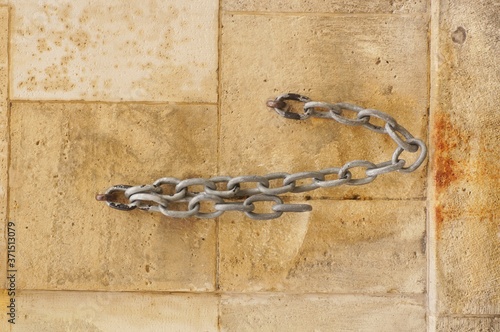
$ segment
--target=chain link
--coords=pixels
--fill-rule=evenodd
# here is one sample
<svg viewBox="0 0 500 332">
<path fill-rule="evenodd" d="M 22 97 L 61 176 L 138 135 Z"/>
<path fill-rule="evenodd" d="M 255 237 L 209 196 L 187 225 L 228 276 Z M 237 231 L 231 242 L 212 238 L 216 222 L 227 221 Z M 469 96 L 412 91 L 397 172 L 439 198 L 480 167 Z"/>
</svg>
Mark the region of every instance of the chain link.
<svg viewBox="0 0 500 332">
<path fill-rule="evenodd" d="M 152 184 L 139 186 L 117 185 L 110 188 L 104 193 L 96 196 L 97 200 L 106 202 L 108 206 L 118 210 L 129 211 L 135 209 L 162 213 L 167 216 L 177 218 L 197 217 L 202 218 L 215 218 L 228 211 L 237 211 L 245 213 L 249 218 L 260 220 L 277 218 L 286 212 L 304 212 L 313 210 L 308 204 L 285 204 L 278 195 L 305 192 L 321 188 L 326 188 L 344 185 L 362 185 L 370 183 L 379 175 L 397 171 L 407 173 L 415 171 L 425 160 L 427 152 L 425 143 L 411 134 L 392 117 L 383 112 L 346 103 L 329 103 L 313 101 L 307 97 L 289 92 L 267 102 L 267 106 L 273 109 L 280 115 L 288 119 L 303 120 L 311 117 L 335 120 L 339 123 L 354 126 L 360 126 L 375 132 L 388 135 L 397 145 L 390 160 L 377 164 L 364 160 L 351 161 L 340 167 L 334 167 L 316 171 L 293 173 L 273 173 L 262 176 L 252 175 L 234 177 L 219 176 L 208 179 L 194 178 L 183 180 L 171 177 L 160 178 Z M 417 159 L 410 165 L 405 167 L 407 161 L 399 158 L 404 151 L 411 153 L 419 152 Z M 274 203 L 268 212 L 256 212 L 255 202 L 263 202 Z M 304 102 L 303 113 L 294 113 L 287 101 Z M 354 167 L 364 169 L 364 177 L 354 178 L 351 171 Z M 383 125 L 372 124 L 372 118 L 383 121 Z M 186 210 L 171 207 L 185 203 Z M 203 189 L 197 193 L 190 189 L 195 186 Z M 349 112 L 354 113 L 355 117 L 344 115 Z M 326 179 L 330 176 L 336 176 L 336 179 Z M 279 183 L 271 187 L 272 181 Z M 170 187 L 169 193 L 165 192 Z"/>
</svg>

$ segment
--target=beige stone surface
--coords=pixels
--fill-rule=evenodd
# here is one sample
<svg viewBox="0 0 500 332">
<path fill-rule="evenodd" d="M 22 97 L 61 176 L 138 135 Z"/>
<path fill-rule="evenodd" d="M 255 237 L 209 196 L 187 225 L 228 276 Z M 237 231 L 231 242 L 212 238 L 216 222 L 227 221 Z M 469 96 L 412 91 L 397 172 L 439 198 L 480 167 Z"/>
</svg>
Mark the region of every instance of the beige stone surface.
<svg viewBox="0 0 500 332">
<path fill-rule="evenodd" d="M 262 11 L 285 12 L 304 12 L 327 13 L 371 13 L 375 14 L 386 13 L 410 13 L 425 12 L 427 8 L 427 0 L 421 0 L 413 1 L 405 0 L 377 0 L 373 1 L 359 0 L 335 0 L 331 1 L 321 0 L 309 0 L 305 1 L 297 0 L 277 0 L 273 1 L 255 0 L 248 1 L 240 0 L 222 0 L 222 9 L 230 11 Z"/>
<path fill-rule="evenodd" d="M 8 7 L 0 6 L 0 234 L 5 234 L 5 228 L 7 220 L 7 204 L 8 182 L 8 155 L 9 151 L 8 130 L 8 117 L 9 113 L 8 102 L 8 33 L 9 11 Z M 0 249 L 0 277 L 2 281 L 0 284 L 0 289 L 4 288 L 5 284 L 7 256 L 7 252 Z M 6 243 L 6 236 L 0 236 L 0 247 L 5 249 Z"/>
<path fill-rule="evenodd" d="M 217 102 L 217 70 L 218 0 L 203 0 L 194 5 L 182 0 L 158 1 L 122 1 L 116 0 L 94 1 L 13 0 L 9 2 L 13 8 L 12 27 L 12 96 L 17 99 L 45 100 L 167 101 Z"/>
<path fill-rule="evenodd" d="M 127 292 L 118 293 L 108 292 L 35 291 L 23 291 L 18 297 L 18 304 L 22 309 L 22 313 L 9 331 L 16 332 L 41 332 L 70 331 L 74 332 L 123 331 L 217 331 L 218 300 L 216 296 L 208 294 L 162 294 Z"/>
<path fill-rule="evenodd" d="M 314 207 L 312 213 L 290 214 L 277 220 L 255 221 L 236 215 L 223 215 L 220 219 L 219 239 L 220 261 L 220 286 L 223 291 L 240 292 L 268 291 L 350 293 L 423 293 L 425 288 L 425 201 L 336 201 L 307 201 Z"/>
<path fill-rule="evenodd" d="M 272 295 L 256 295 L 222 296 L 220 321 L 221 331 L 359 331 L 374 332 L 378 331 L 391 332 L 398 332 L 425 331 L 425 313 L 423 297 L 379 297 L 344 295 Z"/>
<path fill-rule="evenodd" d="M 439 27 L 440 48 L 438 70 L 437 104 L 432 116 L 432 174 L 433 192 L 431 197 L 432 219 L 436 226 L 437 256 L 437 281 L 438 311 L 444 314 L 496 314 L 500 314 L 500 225 L 500 177 L 498 125 L 500 121 L 498 106 L 500 92 L 499 53 L 498 33 L 500 26 L 499 14 L 500 6 L 489 1 L 441 1 Z"/>
<path fill-rule="evenodd" d="M 139 211 L 129 213 L 113 210 L 94 199 L 95 194 L 114 184 L 127 183 L 136 185 L 151 182 L 160 177 L 169 175 L 177 177 L 196 176 L 206 177 L 216 172 L 216 109 L 212 106 L 153 104 L 69 103 L 47 103 L 13 102 L 11 114 L 10 216 L 18 225 L 18 257 L 19 289 L 114 290 L 214 290 L 215 284 L 216 250 L 215 225 L 213 220 L 176 220 Z"/>
<path fill-rule="evenodd" d="M 500 318 L 488 317 L 443 317 L 439 319 L 436 331 L 439 332 L 475 332 L 479 331 L 484 332 L 493 332 L 500 331 Z"/>
<path fill-rule="evenodd" d="M 335 330 L 358 331 L 500 331 L 500 194 L 499 137 L 499 5 L 493 1 L 360 0 L 254 1 L 202 0 L 194 5 L 185 1 L 108 1 L 0 0 L 0 233 L 0 246 L 5 247 L 5 222 L 8 217 L 17 224 L 17 326 L 0 319 L 0 331 L 88 331 L 141 330 L 274 331 Z M 359 159 L 381 162 L 389 159 L 396 145 L 387 137 L 327 120 L 313 119 L 301 122 L 283 119 L 265 107 L 265 100 L 284 92 L 297 92 L 325 102 L 345 101 L 387 112 L 416 136 L 429 142 L 430 164 L 414 173 L 383 175 L 368 186 L 320 190 L 288 196 L 285 200 L 313 204 L 314 211 L 269 221 L 253 221 L 238 213 L 227 213 L 218 220 L 174 220 L 158 214 L 114 211 L 94 200 L 94 195 L 117 183 L 142 184 L 167 175 L 183 178 L 316 170 Z M 0 277 L 5 281 L 5 251 L 0 250 Z M 9 298 L 4 289 L 0 294 L 0 306 L 6 308 Z"/>
<path fill-rule="evenodd" d="M 316 119 L 297 121 L 282 118 L 265 107 L 266 99 L 288 91 L 307 95 L 316 100 L 334 102 L 351 102 L 365 107 L 380 109 L 392 115 L 415 136 L 425 138 L 428 98 L 428 79 L 427 19 L 423 17 L 324 16 L 240 15 L 227 14 L 222 17 L 221 90 L 221 157 L 220 168 L 222 174 L 265 174 L 278 171 L 294 172 L 315 170 L 342 165 L 350 160 L 365 159 L 378 163 L 390 160 L 396 146 L 387 135 L 376 134 L 366 129 L 349 127 L 332 120 Z M 324 189 L 306 194 L 314 197 L 345 198 L 368 198 L 412 199 L 425 197 L 425 167 L 412 174 L 398 174 L 383 175 L 367 186 Z M 404 155 L 409 162 L 415 159 L 412 155 Z"/>
</svg>

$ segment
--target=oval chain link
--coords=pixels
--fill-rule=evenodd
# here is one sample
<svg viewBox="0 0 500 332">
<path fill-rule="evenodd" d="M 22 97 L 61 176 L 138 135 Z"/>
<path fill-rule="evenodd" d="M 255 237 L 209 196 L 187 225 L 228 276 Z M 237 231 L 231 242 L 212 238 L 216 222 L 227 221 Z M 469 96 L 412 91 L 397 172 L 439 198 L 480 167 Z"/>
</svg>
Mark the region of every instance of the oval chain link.
<svg viewBox="0 0 500 332">
<path fill-rule="evenodd" d="M 342 124 L 353 126 L 361 126 L 375 132 L 388 135 L 397 145 L 390 160 L 376 164 L 365 160 L 357 160 L 351 161 L 340 167 L 334 167 L 316 171 L 293 173 L 271 173 L 263 176 L 253 175 L 233 177 L 227 176 L 217 176 L 209 179 L 195 178 L 181 180 L 173 177 L 160 178 L 152 184 L 139 186 L 117 185 L 110 188 L 104 193 L 96 196 L 97 200 L 106 202 L 109 207 L 124 211 L 137 209 L 154 212 L 160 212 L 169 217 L 180 218 L 215 218 L 228 211 L 244 212 L 248 217 L 257 220 L 265 220 L 277 218 L 286 212 L 304 212 L 313 210 L 309 204 L 284 204 L 279 195 L 306 192 L 320 188 L 327 188 L 345 185 L 362 185 L 370 183 L 379 175 L 397 171 L 407 173 L 415 171 L 425 160 L 427 153 L 427 148 L 424 142 L 414 136 L 391 116 L 383 112 L 346 103 L 331 103 L 312 101 L 308 97 L 293 93 L 287 93 L 267 102 L 267 106 L 273 109 L 284 118 L 296 120 L 304 120 L 311 117 L 335 120 Z M 255 212 L 255 202 L 264 202 L 273 203 L 270 212 Z M 407 167 L 405 159 L 399 159 L 404 151 L 411 153 L 419 153 L 415 161 Z M 303 113 L 294 113 L 287 101 L 304 102 Z M 352 168 L 364 169 L 364 176 L 353 179 Z M 187 203 L 187 210 L 171 209 L 174 203 Z M 201 212 L 201 203 L 212 204 L 208 212 Z M 372 123 L 372 119 L 383 122 L 383 126 Z M 197 192 L 190 189 L 195 186 L 202 190 Z M 354 117 L 344 115 L 348 112 L 354 113 Z"/>
</svg>

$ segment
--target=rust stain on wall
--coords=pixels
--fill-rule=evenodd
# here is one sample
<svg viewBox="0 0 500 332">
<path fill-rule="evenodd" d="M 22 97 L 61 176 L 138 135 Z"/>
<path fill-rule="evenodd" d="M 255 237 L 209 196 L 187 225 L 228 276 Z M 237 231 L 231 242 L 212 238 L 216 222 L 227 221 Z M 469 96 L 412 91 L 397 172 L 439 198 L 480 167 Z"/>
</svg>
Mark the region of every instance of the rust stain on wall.
<svg viewBox="0 0 500 332">
<path fill-rule="evenodd" d="M 462 133 L 453 125 L 449 115 L 441 112 L 437 112 L 432 133 L 435 146 L 435 151 L 433 165 L 434 175 L 434 179 L 436 191 L 435 217 L 437 238 L 440 239 L 441 230 L 446 214 L 451 213 L 450 209 L 446 209 L 446 204 L 440 198 L 446 195 L 446 190 L 464 175 L 461 167 L 453 157 L 453 152 L 459 147 L 459 143 L 463 141 Z"/>
<path fill-rule="evenodd" d="M 435 188 L 435 217 L 438 240 L 440 236 L 441 225 L 447 220 L 455 220 L 465 215 L 481 216 L 494 211 L 498 201 L 496 191 L 497 173 L 495 163 L 495 153 L 491 151 L 495 141 L 493 132 L 496 116 L 492 116 L 489 121 L 478 121 L 453 112 L 446 112 L 441 110 L 436 113 L 432 134 L 435 147 L 432 165 Z"/>
<path fill-rule="evenodd" d="M 500 256 L 499 211 L 500 193 L 498 153 L 500 113 L 496 111 L 498 100 L 498 45 L 498 15 L 492 15 L 491 5 L 486 1 L 473 2 L 449 0 L 441 2 L 438 68 L 437 105 L 431 125 L 434 147 L 432 167 L 432 178 L 435 191 L 431 199 L 436 230 L 436 270 L 438 290 L 437 308 L 440 313 L 457 315 L 498 314 L 500 306 L 499 269 Z"/>
<path fill-rule="evenodd" d="M 457 135 L 453 135 L 453 133 L 457 133 L 452 124 L 448 116 L 438 112 L 433 133 L 436 150 L 436 154 L 434 163 L 435 177 L 434 175 L 437 190 L 440 192 L 447 187 L 459 177 L 458 172 L 456 169 L 456 162 L 450 157 L 450 151 L 457 147 Z"/>
</svg>

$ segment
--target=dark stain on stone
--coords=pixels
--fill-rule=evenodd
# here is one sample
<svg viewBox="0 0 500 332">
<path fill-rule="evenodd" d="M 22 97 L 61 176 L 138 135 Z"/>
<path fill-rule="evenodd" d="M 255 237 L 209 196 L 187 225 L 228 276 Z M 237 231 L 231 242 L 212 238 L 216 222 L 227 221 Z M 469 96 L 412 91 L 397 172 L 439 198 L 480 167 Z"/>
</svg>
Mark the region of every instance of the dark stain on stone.
<svg viewBox="0 0 500 332">
<path fill-rule="evenodd" d="M 465 41 L 467 36 L 467 32 L 466 31 L 463 27 L 459 26 L 456 30 L 452 32 L 451 37 L 453 42 L 459 44 L 463 44 Z"/>
<path fill-rule="evenodd" d="M 394 87 L 392 85 L 388 85 L 385 89 L 384 87 L 382 94 L 385 95 L 391 95 L 393 91 Z"/>
</svg>

